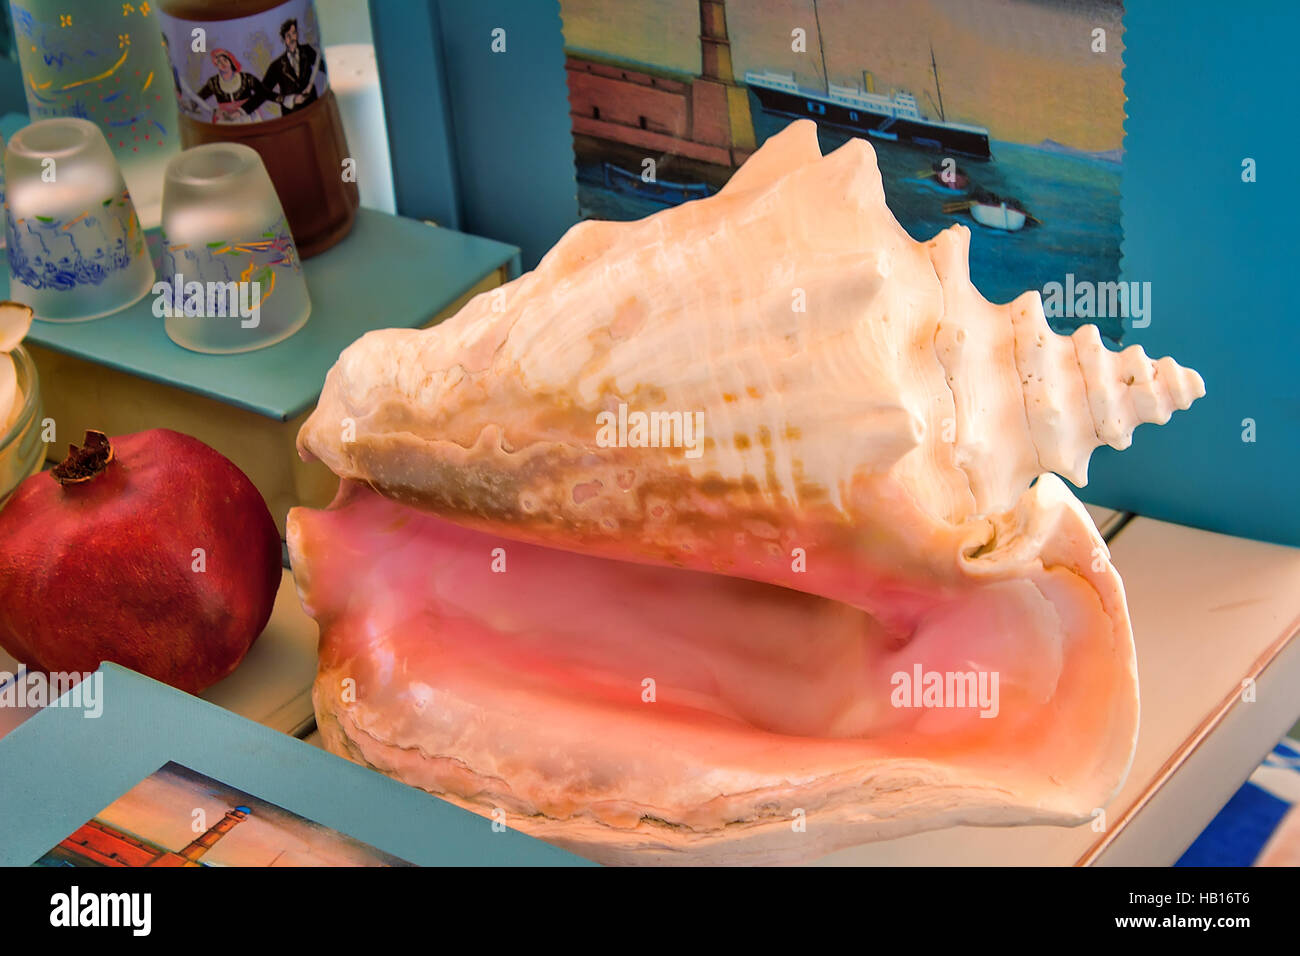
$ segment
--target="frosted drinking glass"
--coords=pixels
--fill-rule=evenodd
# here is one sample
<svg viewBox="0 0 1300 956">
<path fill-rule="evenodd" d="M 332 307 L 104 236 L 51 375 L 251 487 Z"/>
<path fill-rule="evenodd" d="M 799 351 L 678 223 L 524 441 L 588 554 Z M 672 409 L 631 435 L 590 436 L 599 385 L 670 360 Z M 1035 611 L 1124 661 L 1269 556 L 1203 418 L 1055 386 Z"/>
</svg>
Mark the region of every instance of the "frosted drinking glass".
<svg viewBox="0 0 1300 956">
<path fill-rule="evenodd" d="M 297 250 L 272 182 L 256 150 L 238 143 L 212 143 L 184 151 L 169 163 L 165 175 L 162 216 L 163 244 L 159 289 L 165 304 L 165 328 L 169 337 L 184 348 L 207 353 L 237 353 L 269 346 L 290 336 L 305 324 L 312 309 Z"/>
<path fill-rule="evenodd" d="M 10 299 L 31 306 L 37 318 L 48 321 L 80 321 L 114 313 L 138 301 L 153 286 L 154 271 L 141 226 L 117 163 L 100 130 L 91 122 L 72 118 L 37 121 L 15 133 L 5 151 L 7 253 L 11 275 Z"/>
<path fill-rule="evenodd" d="M 158 226 L 164 164 L 180 149 L 174 78 L 162 44 L 159 16 L 147 0 L 10 0 L 14 32 L 14 45 L 20 62 L 29 115 L 34 120 L 72 116 L 94 122 L 103 132 L 120 165 L 145 229 Z"/>
</svg>

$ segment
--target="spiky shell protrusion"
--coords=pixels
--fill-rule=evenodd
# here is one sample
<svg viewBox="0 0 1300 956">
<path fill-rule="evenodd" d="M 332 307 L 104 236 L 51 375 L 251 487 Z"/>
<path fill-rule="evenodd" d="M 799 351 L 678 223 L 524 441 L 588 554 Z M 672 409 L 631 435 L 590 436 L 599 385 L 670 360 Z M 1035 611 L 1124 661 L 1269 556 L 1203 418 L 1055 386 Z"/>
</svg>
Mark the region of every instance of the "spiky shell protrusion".
<svg viewBox="0 0 1300 956">
<path fill-rule="evenodd" d="M 1205 392 L 1201 376 L 1166 357 L 1154 362 L 1136 345 L 1116 353 L 1104 347 L 1096 325 L 1086 324 L 1067 337 L 1050 330 L 1038 292 L 1027 292 L 1008 304 L 998 306 L 985 300 L 970 281 L 968 266 L 970 233 L 964 226 L 953 225 L 927 244 L 944 294 L 944 312 L 934 344 L 956 402 L 956 463 L 969 477 L 977 514 L 998 514 L 1011 507 L 1031 481 L 1046 470 L 1056 472 L 1080 487 L 1087 483 L 1087 467 L 1092 451 L 1104 443 L 1121 450 L 1130 446 L 1134 429 L 1142 423 L 1165 424 L 1176 409 L 1185 409 Z"/>
</svg>

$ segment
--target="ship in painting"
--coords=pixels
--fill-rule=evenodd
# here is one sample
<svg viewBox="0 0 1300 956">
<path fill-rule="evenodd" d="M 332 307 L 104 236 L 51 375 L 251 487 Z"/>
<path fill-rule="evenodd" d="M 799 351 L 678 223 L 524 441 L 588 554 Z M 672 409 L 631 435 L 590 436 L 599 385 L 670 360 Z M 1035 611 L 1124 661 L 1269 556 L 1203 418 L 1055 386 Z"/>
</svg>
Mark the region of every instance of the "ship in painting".
<svg viewBox="0 0 1300 956">
<path fill-rule="evenodd" d="M 940 119 L 932 119 L 922 113 L 915 96 L 905 90 L 895 90 L 890 96 L 875 92 L 872 74 L 864 71 L 864 86 L 844 86 L 825 80 L 823 90 L 811 89 L 800 85 L 792 74 L 763 70 L 745 72 L 745 82 L 765 112 L 796 118 L 810 118 L 820 124 L 879 139 L 908 143 L 922 148 L 957 154 L 983 160 L 991 159 L 988 130 L 984 127 L 946 120 L 937 64 L 932 47 L 930 51 Z M 824 50 L 822 56 L 822 77 L 826 77 Z"/>
<path fill-rule="evenodd" d="M 984 127 L 927 118 L 922 114 L 913 95 L 899 90 L 888 96 L 864 91 L 859 87 L 847 87 L 832 83 L 828 84 L 826 92 L 809 90 L 796 84 L 794 76 L 767 71 L 747 71 L 744 79 L 766 112 L 798 118 L 810 118 L 821 124 L 876 138 L 907 143 L 924 148 L 986 160 L 991 158 L 988 130 Z"/>
</svg>

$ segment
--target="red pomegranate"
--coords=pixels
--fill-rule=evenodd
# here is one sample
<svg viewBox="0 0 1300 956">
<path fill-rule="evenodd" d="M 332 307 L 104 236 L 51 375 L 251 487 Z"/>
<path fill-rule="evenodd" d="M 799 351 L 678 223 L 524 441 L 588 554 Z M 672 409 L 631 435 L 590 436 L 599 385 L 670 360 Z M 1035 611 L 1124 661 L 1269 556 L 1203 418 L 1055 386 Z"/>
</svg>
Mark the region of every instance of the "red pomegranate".
<svg viewBox="0 0 1300 956">
<path fill-rule="evenodd" d="M 82 448 L 73 447 L 63 464 L 26 480 L 0 510 L 0 646 L 30 668 L 47 671 L 93 671 L 102 660 L 114 662 L 194 694 L 228 675 L 241 661 L 270 617 L 281 576 L 280 542 L 276 526 L 258 490 L 231 461 L 193 437 L 162 428 L 114 438 L 89 430 Z"/>
</svg>

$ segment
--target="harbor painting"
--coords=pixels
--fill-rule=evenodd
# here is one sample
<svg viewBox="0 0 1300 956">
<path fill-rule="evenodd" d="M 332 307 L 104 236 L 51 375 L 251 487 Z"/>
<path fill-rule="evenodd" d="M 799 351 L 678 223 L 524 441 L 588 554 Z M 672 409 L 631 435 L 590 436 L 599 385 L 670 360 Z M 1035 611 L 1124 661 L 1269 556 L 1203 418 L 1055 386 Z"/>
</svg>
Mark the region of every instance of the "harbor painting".
<svg viewBox="0 0 1300 956">
<path fill-rule="evenodd" d="M 1080 289 L 1118 280 L 1121 249 L 1120 197 L 1124 115 L 1122 3 L 1118 0 L 639 0 L 561 0 L 580 218 L 629 220 L 715 193 L 757 147 L 796 118 L 816 120 L 823 154 L 858 136 L 875 149 L 890 209 L 913 238 L 922 242 L 956 222 L 971 228 L 971 277 L 988 300 L 1003 303 L 1032 288 L 1049 296 L 1068 282 Z M 1048 321 L 1061 333 L 1091 320 L 1112 344 L 1121 341 L 1123 316 L 1048 308 Z"/>
<path fill-rule="evenodd" d="M 410 866 L 414 865 L 278 806 L 232 787 L 171 761 L 101 811 L 32 864 L 41 867 L 163 867 Z"/>
</svg>

